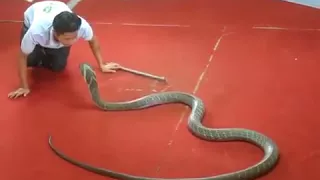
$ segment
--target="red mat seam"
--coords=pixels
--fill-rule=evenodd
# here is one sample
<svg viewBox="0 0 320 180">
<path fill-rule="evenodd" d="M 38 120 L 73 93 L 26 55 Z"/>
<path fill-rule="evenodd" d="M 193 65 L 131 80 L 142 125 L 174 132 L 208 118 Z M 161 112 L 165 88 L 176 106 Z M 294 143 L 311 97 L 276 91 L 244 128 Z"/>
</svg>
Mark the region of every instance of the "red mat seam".
<svg viewBox="0 0 320 180">
<path fill-rule="evenodd" d="M 218 49 L 218 48 L 224 37 L 229 35 L 233 33 L 225 33 L 226 29 L 226 27 L 225 26 L 222 30 L 222 35 L 217 39 L 215 45 L 214 43 L 213 48 L 206 65 L 199 77 L 197 81 L 195 86 L 194 86 L 192 94 L 194 94 L 195 95 L 198 91 L 203 80 L 206 76 L 208 70 L 213 60 L 214 55 Z M 175 127 L 175 129 L 172 134 L 171 138 L 167 144 L 168 144 L 168 148 L 167 149 L 164 153 L 162 160 L 160 161 L 156 167 L 156 174 L 159 174 L 160 171 L 162 166 L 167 158 L 169 153 L 171 153 L 169 151 L 171 147 L 174 142 L 174 139 L 175 135 L 180 128 L 181 125 L 188 111 L 189 107 L 185 107 L 185 108 L 181 114 L 181 115 L 178 122 Z"/>
</svg>

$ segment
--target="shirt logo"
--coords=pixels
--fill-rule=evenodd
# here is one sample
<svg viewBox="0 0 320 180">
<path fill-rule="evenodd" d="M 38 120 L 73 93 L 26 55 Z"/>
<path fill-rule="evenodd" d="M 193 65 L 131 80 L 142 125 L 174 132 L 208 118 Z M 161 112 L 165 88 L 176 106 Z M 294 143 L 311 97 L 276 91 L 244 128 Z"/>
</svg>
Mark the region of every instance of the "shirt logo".
<svg viewBox="0 0 320 180">
<path fill-rule="evenodd" d="M 53 6 L 50 5 L 46 6 L 43 10 L 43 12 L 48 13 L 50 13 L 52 9 L 52 7 Z"/>
</svg>

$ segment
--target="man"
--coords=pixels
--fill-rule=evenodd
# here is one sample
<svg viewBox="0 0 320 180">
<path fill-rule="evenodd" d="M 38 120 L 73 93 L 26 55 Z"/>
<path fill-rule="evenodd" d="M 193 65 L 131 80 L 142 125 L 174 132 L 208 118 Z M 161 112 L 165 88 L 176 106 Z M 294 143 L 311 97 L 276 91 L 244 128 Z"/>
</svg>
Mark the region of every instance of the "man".
<svg viewBox="0 0 320 180">
<path fill-rule="evenodd" d="M 57 1 L 43 1 L 32 4 L 24 13 L 24 20 L 20 42 L 20 46 L 21 46 L 18 60 L 20 83 L 20 87 L 7 95 L 9 98 L 14 99 L 21 96 L 27 96 L 30 92 L 27 76 L 27 67 L 42 67 L 57 72 L 64 70 L 67 64 L 67 60 L 70 52 L 70 48 L 80 37 L 89 42 L 88 43 L 93 53 L 102 72 L 115 72 L 115 70 L 119 68 L 119 65 L 115 63 L 110 63 L 104 64 L 100 51 L 100 47 L 91 27 L 86 20 L 72 12 L 68 6 L 65 3 Z"/>
</svg>

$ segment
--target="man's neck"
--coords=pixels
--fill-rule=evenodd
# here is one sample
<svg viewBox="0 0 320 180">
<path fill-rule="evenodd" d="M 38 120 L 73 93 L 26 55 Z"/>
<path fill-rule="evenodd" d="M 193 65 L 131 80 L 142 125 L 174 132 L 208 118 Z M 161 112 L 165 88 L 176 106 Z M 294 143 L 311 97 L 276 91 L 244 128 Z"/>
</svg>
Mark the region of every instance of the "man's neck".
<svg viewBox="0 0 320 180">
<path fill-rule="evenodd" d="M 59 41 L 56 36 L 56 34 L 57 33 L 53 32 L 53 40 L 58 43 L 59 43 Z"/>
</svg>

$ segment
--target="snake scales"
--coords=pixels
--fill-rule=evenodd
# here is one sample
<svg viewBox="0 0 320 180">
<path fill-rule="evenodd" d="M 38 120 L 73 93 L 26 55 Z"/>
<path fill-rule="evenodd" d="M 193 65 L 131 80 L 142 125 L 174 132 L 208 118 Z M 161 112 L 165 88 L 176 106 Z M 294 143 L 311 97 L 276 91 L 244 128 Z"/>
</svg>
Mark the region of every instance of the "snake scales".
<svg viewBox="0 0 320 180">
<path fill-rule="evenodd" d="M 261 161 L 249 168 L 225 174 L 210 177 L 194 178 L 176 178 L 182 180 L 249 180 L 257 178 L 267 174 L 277 164 L 279 157 L 279 153 L 277 145 L 272 140 L 261 133 L 246 129 L 235 128 L 215 129 L 206 127 L 201 124 L 205 111 L 204 105 L 202 100 L 190 94 L 179 92 L 165 92 L 152 94 L 133 100 L 126 102 L 119 102 L 111 103 L 103 101 L 100 97 L 95 72 L 89 64 L 84 63 L 80 65 L 81 73 L 87 84 L 91 94 L 92 99 L 97 106 L 103 110 L 110 111 L 135 110 L 142 109 L 158 105 L 172 103 L 182 103 L 187 105 L 193 109 L 188 119 L 188 127 L 192 134 L 201 139 L 212 141 L 245 141 L 256 145 L 264 151 L 264 156 Z M 73 164 L 91 172 L 116 179 L 127 180 L 165 180 L 162 178 L 152 178 L 135 176 L 116 172 L 109 170 L 95 167 L 73 159 L 64 154 L 53 145 L 51 135 L 49 138 L 49 145 L 53 151 L 61 158 L 72 164 Z"/>
</svg>

